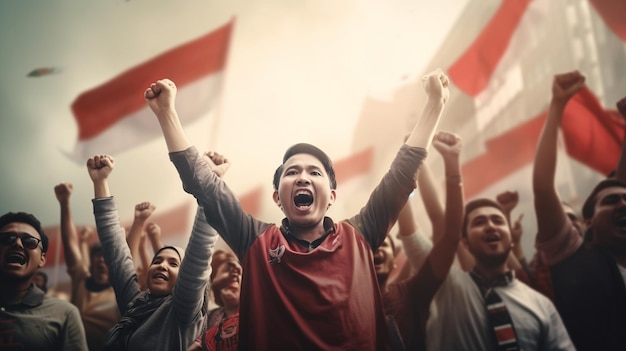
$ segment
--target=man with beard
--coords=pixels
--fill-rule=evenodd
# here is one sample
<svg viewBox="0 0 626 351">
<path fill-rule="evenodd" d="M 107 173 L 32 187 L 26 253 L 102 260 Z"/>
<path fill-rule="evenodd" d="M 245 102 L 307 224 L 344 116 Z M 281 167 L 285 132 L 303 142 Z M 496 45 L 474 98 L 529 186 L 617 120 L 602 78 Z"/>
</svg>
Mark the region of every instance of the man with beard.
<svg viewBox="0 0 626 351">
<path fill-rule="evenodd" d="M 540 260 L 547 266 L 555 304 L 575 345 L 578 350 L 612 350 L 623 349 L 626 344 L 626 291 L 624 280 L 626 276 L 626 210 L 623 199 L 626 189 L 626 144 L 622 143 L 622 150 L 615 173 L 595 186 L 582 208 L 583 226 L 560 200 L 554 181 L 557 155 L 558 129 L 563 118 L 576 118 L 571 112 L 566 113 L 567 104 L 584 86 L 585 78 L 578 70 L 563 74 L 555 75 L 552 90 L 552 97 L 547 118 L 537 148 L 537 154 L 533 174 L 533 184 L 538 227 L 536 246 Z M 626 97 L 617 102 L 618 111 L 626 118 Z"/>
<path fill-rule="evenodd" d="M 101 350 L 104 337 L 110 328 L 114 326 L 120 318 L 119 310 L 117 305 L 115 293 L 109 281 L 109 271 L 103 257 L 101 244 L 97 242 L 92 245 L 89 251 L 89 262 L 81 252 L 81 239 L 72 219 L 70 204 L 70 199 L 73 189 L 72 184 L 63 182 L 54 187 L 56 197 L 60 205 L 61 215 L 61 234 L 67 271 L 71 278 L 71 295 L 70 302 L 79 308 L 84 326 L 89 349 L 92 351 Z"/>
<path fill-rule="evenodd" d="M 510 226 L 505 213 L 498 203 L 490 199 L 481 198 L 466 203 L 462 233 L 462 242 L 476 261 L 472 272 L 463 272 L 458 269 L 453 268 L 435 296 L 433 303 L 437 314 L 432 314 L 427 326 L 427 350 L 574 350 L 572 343 L 552 302 L 517 279 L 507 265 L 507 260 L 513 245 Z"/>
<path fill-rule="evenodd" d="M 87 350 L 85 335 L 79 312 L 76 307 L 65 301 L 47 295 L 32 282 L 38 269 L 45 265 L 48 246 L 48 238 L 43 231 L 40 223 L 33 215 L 22 212 L 8 212 L 0 218 L 0 349 L 5 350 Z"/>
<path fill-rule="evenodd" d="M 550 267 L 556 305 L 578 350 L 621 350 L 626 344 L 626 292 L 625 284 L 626 276 L 626 183 L 615 179 L 606 179 L 597 184 L 583 205 L 583 218 L 588 228 L 586 236 L 590 242 L 586 244 L 570 221 L 566 221 L 560 231 L 551 233 L 538 233 L 536 247 Z"/>
</svg>

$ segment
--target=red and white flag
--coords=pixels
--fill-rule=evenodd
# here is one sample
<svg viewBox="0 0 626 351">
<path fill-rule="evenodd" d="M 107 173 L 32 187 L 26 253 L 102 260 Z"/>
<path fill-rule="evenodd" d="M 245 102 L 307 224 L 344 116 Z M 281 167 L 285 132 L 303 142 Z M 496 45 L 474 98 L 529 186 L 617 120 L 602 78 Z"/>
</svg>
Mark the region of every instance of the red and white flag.
<svg viewBox="0 0 626 351">
<path fill-rule="evenodd" d="M 606 110 L 601 104 L 597 98 L 589 89 L 585 88 L 574 96 L 569 102 L 565 109 L 561 127 L 568 155 L 592 169 L 602 174 L 607 175 L 615 169 L 620 155 L 622 143 L 624 139 L 624 120 L 617 110 Z"/>
<path fill-rule="evenodd" d="M 563 115 L 561 127 L 567 154 L 574 159 L 602 174 L 607 174 L 615 169 L 621 150 L 621 145 L 624 138 L 624 120 L 617 111 L 604 109 L 598 100 L 589 89 L 585 88 L 571 98 L 567 105 Z M 479 194 L 490 186 L 510 176 L 514 173 L 533 163 L 539 138 L 547 117 L 547 110 L 539 115 L 493 138 L 486 141 L 486 151 L 481 155 L 463 164 L 462 170 L 465 186 L 465 194 L 469 198 Z"/>
<path fill-rule="evenodd" d="M 472 97 L 476 97 L 487 88 L 497 70 L 506 71 L 518 56 L 523 47 L 526 33 L 525 27 L 530 26 L 537 22 L 543 12 L 541 1 L 523 0 L 515 1 L 503 1 L 498 9 L 479 35 L 454 64 L 451 65 L 447 71 L 450 78 L 458 88 Z M 531 3 L 537 8 L 530 8 Z"/>
<path fill-rule="evenodd" d="M 122 73 L 105 83 L 81 94 L 76 98 L 71 107 L 78 126 L 78 139 L 73 156 L 81 161 L 95 154 L 118 154 L 160 136 L 158 123 L 143 98 L 144 91 L 152 82 L 164 78 L 169 78 L 177 84 L 177 109 L 183 123 L 195 120 L 209 112 L 220 92 L 235 20 L 231 20 L 226 24 L 201 37 L 167 51 Z"/>
<path fill-rule="evenodd" d="M 589 1 L 606 24 L 613 32 L 618 37 L 623 41 L 626 42 L 626 21 L 624 21 L 624 14 L 626 14 L 626 1 L 620 0 L 589 0 Z"/>
<path fill-rule="evenodd" d="M 548 19 L 548 0 L 522 0 L 518 1 L 502 1 L 500 6 L 475 40 L 468 48 L 448 69 L 449 76 L 454 85 L 474 99 L 477 112 L 476 117 L 479 131 L 493 119 L 506 113 L 505 105 L 518 94 L 524 94 L 524 89 L 520 61 L 526 48 L 530 45 L 530 35 L 537 26 L 546 26 Z M 619 156 L 623 135 L 624 122 L 617 112 L 605 109 L 591 91 L 585 88 L 570 100 L 564 113 L 561 127 L 567 155 L 602 174 L 606 174 L 615 168 Z M 548 112 L 544 111 L 518 125 L 513 125 L 509 130 L 486 141 L 484 153 L 465 163 L 462 168 L 467 199 L 480 193 L 533 163 L 537 142 Z M 626 12 L 626 2 L 614 0 L 589 0 L 610 30 L 626 42 L 626 25 L 620 15 Z M 550 102 L 548 94 L 544 103 Z"/>
</svg>

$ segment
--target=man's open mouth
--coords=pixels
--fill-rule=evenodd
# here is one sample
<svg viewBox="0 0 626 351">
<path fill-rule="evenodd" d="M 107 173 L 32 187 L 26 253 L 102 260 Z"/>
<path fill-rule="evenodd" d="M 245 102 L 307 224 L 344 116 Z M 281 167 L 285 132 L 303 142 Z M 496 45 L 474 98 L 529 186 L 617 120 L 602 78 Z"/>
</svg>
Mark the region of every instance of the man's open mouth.
<svg viewBox="0 0 626 351">
<path fill-rule="evenodd" d="M 295 195 L 294 199 L 294 203 L 298 209 L 305 209 L 311 206 L 313 202 L 314 199 L 311 193 L 304 191 L 300 191 Z"/>
<path fill-rule="evenodd" d="M 17 252 L 13 252 L 13 253 L 8 254 L 6 260 L 9 264 L 16 264 L 23 265 L 25 264 L 27 260 L 25 255 L 21 253 Z"/>
</svg>

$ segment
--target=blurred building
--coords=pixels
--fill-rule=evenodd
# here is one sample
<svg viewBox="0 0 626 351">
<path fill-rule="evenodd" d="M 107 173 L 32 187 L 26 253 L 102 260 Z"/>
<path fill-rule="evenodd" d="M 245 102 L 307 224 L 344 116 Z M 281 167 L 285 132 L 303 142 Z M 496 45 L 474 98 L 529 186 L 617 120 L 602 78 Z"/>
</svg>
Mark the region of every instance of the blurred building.
<svg viewBox="0 0 626 351">
<path fill-rule="evenodd" d="M 599 99 L 605 108 L 615 109 L 615 103 L 626 94 L 626 44 L 609 29 L 588 0 L 533 0 L 524 14 L 528 22 L 525 27 L 517 27 L 523 34 L 516 37 L 518 50 L 510 59 L 513 64 L 493 75 L 486 89 L 475 97 L 469 96 L 451 83 L 451 96 L 438 129 L 459 133 L 463 139 L 462 164 L 485 153 L 485 142 L 537 116 L 547 109 L 551 96 L 551 88 L 553 75 L 577 69 L 586 76 L 588 87 Z M 453 64 L 473 42 L 505 0 L 471 0 L 466 7 L 434 56 L 423 72 L 425 74 L 438 67 L 445 70 Z M 569 158 L 562 150 L 559 157 L 556 182 L 562 198 L 579 208 L 589 192 L 602 175 Z M 528 255 L 534 251 L 534 234 L 536 230 L 532 201 L 531 184 L 532 163 L 520 170 L 518 178 L 512 176 L 475 196 L 492 196 L 504 190 L 519 190 L 520 202 L 516 211 L 525 213 L 523 224 L 525 235 L 522 242 Z M 426 96 L 416 90 L 422 87 L 404 87 L 397 92 L 393 102 L 397 108 L 405 113 L 407 130 L 412 127 L 426 102 Z M 438 157 L 429 157 L 428 161 L 437 176 L 443 179 L 442 167 Z M 510 145 L 510 153 L 521 152 L 514 145 Z M 428 222 L 427 218 L 419 212 L 420 222 Z"/>
</svg>

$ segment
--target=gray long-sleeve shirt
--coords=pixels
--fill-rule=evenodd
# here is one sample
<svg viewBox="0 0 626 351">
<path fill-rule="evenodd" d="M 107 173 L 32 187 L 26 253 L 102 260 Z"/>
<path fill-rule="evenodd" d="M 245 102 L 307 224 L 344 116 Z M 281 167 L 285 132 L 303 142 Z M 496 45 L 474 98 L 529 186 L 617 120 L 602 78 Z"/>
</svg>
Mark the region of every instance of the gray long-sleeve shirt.
<svg viewBox="0 0 626 351">
<path fill-rule="evenodd" d="M 209 263 L 217 237 L 217 232 L 207 224 L 203 210 L 199 207 L 193 229 L 191 234 L 172 294 L 158 309 L 135 330 L 128 344 L 128 350 L 186 350 L 202 329 L 204 314 L 202 308 L 209 277 Z M 126 242 L 124 229 L 121 225 L 113 197 L 93 199 L 94 212 L 98 234 L 102 244 L 104 258 L 109 268 L 111 283 L 115 291 L 120 312 L 123 316 L 132 301 L 145 295 L 139 288 L 136 272 L 130 250 Z"/>
</svg>

